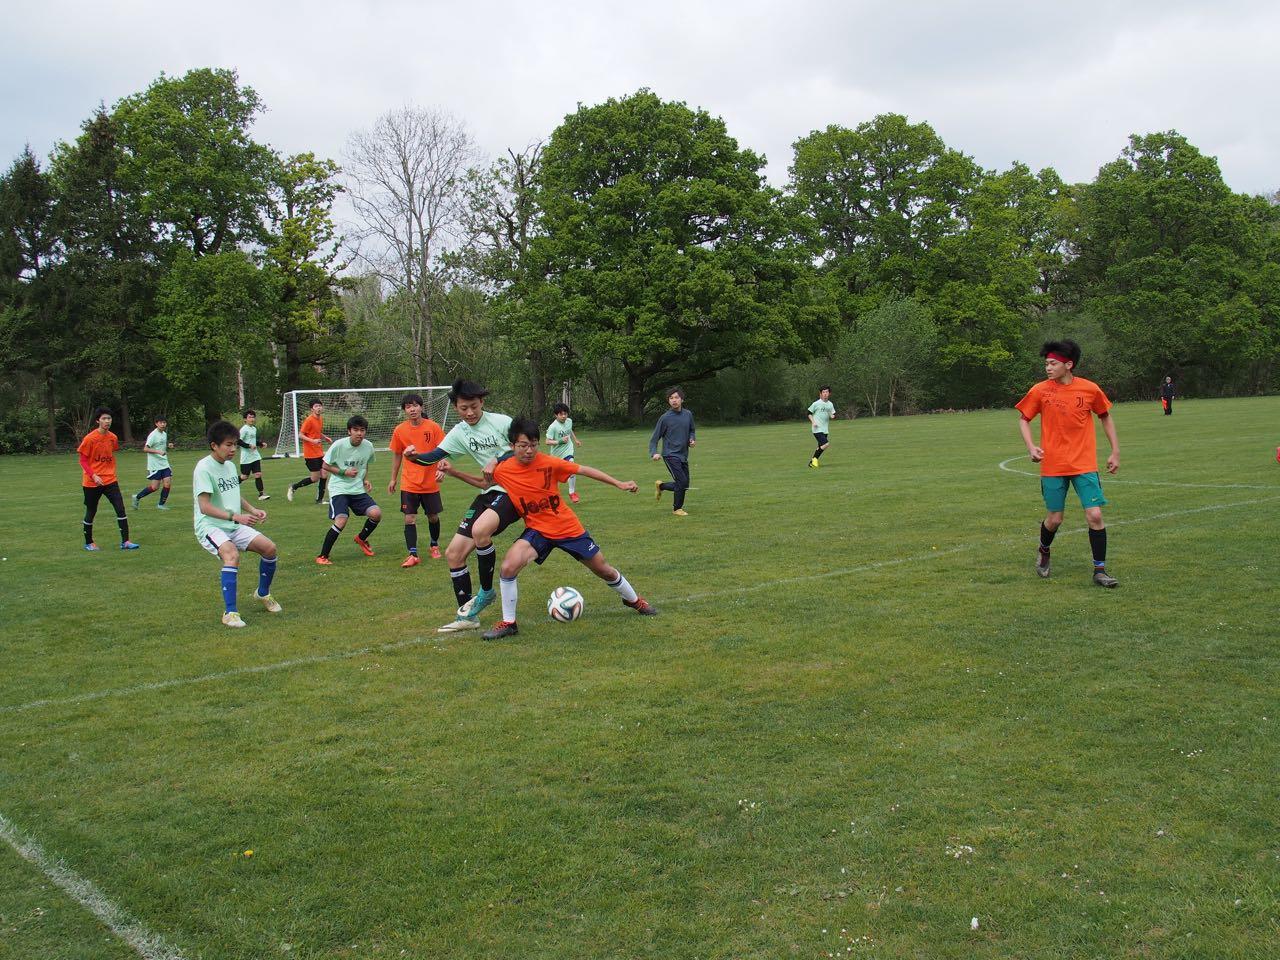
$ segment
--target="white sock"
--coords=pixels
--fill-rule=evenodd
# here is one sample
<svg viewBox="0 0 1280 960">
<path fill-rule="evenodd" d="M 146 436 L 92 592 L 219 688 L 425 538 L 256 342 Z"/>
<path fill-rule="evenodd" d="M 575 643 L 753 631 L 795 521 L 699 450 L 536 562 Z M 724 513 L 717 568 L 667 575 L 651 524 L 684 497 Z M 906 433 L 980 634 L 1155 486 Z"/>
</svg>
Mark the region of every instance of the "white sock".
<svg viewBox="0 0 1280 960">
<path fill-rule="evenodd" d="M 571 475 L 568 479 L 567 483 L 569 492 L 571 495 L 575 493 L 576 489 L 576 475 Z"/>
<path fill-rule="evenodd" d="M 518 599 L 518 583 L 516 579 L 500 578 L 500 586 L 502 613 L 502 619 L 506 622 L 515 622 Z"/>
<path fill-rule="evenodd" d="M 637 598 L 638 594 L 626 579 L 619 570 L 617 581 L 608 582 L 608 585 L 618 593 L 625 602 L 630 603 L 634 603 Z"/>
</svg>

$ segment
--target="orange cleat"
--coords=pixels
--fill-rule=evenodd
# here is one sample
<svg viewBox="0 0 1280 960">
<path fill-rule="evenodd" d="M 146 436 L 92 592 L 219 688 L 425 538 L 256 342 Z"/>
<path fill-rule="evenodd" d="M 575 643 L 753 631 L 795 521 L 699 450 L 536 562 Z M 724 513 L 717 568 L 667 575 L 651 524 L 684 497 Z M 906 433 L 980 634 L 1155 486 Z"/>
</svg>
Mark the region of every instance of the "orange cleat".
<svg viewBox="0 0 1280 960">
<path fill-rule="evenodd" d="M 366 556 L 371 557 L 375 555 L 373 550 L 369 544 L 359 536 L 355 536 L 354 541 L 357 546 Z"/>
<path fill-rule="evenodd" d="M 332 565 L 332 561 L 326 556 L 317 556 L 315 559 L 316 564 L 323 566 L 328 566 Z"/>
<path fill-rule="evenodd" d="M 410 568 L 419 565 L 421 561 L 417 554 L 409 554 L 401 564 L 401 568 Z"/>
<path fill-rule="evenodd" d="M 430 548 L 430 558 L 436 560 L 441 559 L 442 555 L 440 549 L 437 545 L 432 545 Z"/>
</svg>

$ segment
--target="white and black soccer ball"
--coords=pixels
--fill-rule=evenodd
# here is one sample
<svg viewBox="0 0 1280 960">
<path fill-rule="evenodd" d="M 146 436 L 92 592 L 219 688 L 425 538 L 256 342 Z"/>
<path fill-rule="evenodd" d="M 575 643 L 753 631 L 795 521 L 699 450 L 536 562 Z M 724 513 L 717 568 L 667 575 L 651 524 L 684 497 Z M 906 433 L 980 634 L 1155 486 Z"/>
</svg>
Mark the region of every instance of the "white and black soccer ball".
<svg viewBox="0 0 1280 960">
<path fill-rule="evenodd" d="M 548 613 L 551 618 L 559 622 L 570 622 L 576 620 L 582 615 L 584 608 L 584 600 L 581 594 L 573 587 L 561 586 L 552 591 L 548 601 Z"/>
</svg>

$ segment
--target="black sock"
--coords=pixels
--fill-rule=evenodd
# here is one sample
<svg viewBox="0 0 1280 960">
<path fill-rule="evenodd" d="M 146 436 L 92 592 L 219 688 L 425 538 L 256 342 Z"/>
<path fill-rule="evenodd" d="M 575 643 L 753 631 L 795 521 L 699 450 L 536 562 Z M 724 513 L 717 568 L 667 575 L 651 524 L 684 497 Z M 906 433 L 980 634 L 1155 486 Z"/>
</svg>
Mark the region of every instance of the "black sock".
<svg viewBox="0 0 1280 960">
<path fill-rule="evenodd" d="M 406 524 L 404 527 L 404 537 L 409 554 L 417 554 L 417 535 L 416 524 Z"/>
<path fill-rule="evenodd" d="M 331 525 L 326 534 L 324 542 L 320 556 L 328 557 L 330 552 L 342 532 L 335 525 Z"/>
<path fill-rule="evenodd" d="M 83 521 L 83 529 L 85 544 L 88 545 L 93 542 L 93 522 L 87 519 Z"/>
<path fill-rule="evenodd" d="M 323 477 L 318 481 L 317 504 L 325 499 L 327 484 L 327 478 Z"/>
<path fill-rule="evenodd" d="M 364 526 L 359 536 L 359 538 L 367 543 L 369 539 L 377 527 L 380 521 L 367 517 Z"/>
<path fill-rule="evenodd" d="M 492 543 L 486 548 L 482 549 L 478 548 L 476 552 L 480 585 L 482 590 L 492 591 L 494 574 L 496 565 L 496 548 Z"/>
<path fill-rule="evenodd" d="M 169 487 L 161 487 L 159 503 L 162 505 L 166 503 L 171 491 Z"/>
<path fill-rule="evenodd" d="M 815 450 L 814 457 L 816 459 L 820 459 L 824 452 L 824 449 L 820 447 Z"/>
<path fill-rule="evenodd" d="M 127 517 L 117 517 L 117 522 L 119 527 L 122 543 L 129 541 L 129 529 Z"/>
<path fill-rule="evenodd" d="M 1049 530 L 1042 521 L 1040 529 L 1040 546 L 1043 551 L 1048 551 L 1056 535 L 1057 529 Z"/>
<path fill-rule="evenodd" d="M 311 484 L 314 482 L 312 478 L 308 477 L 293 484 L 292 489 L 296 490 Z"/>
<path fill-rule="evenodd" d="M 459 607 L 463 605 L 472 598 L 472 585 L 469 568 L 465 567 L 456 569 L 451 568 L 450 573 L 452 585 Z"/>
<path fill-rule="evenodd" d="M 154 492 L 149 486 L 139 491 L 135 496 L 136 499 L 140 501 L 147 496 Z"/>
<path fill-rule="evenodd" d="M 255 484 L 257 490 L 260 496 L 265 492 L 263 479 L 260 475 L 255 478 Z"/>
<path fill-rule="evenodd" d="M 1091 528 L 1088 532 L 1095 567 L 1101 567 L 1105 565 L 1107 546 L 1107 534 L 1105 528 L 1095 530 Z"/>
<path fill-rule="evenodd" d="M 430 542 L 431 546 L 437 546 L 439 541 L 441 526 L 440 519 L 429 520 L 429 524 Z"/>
</svg>

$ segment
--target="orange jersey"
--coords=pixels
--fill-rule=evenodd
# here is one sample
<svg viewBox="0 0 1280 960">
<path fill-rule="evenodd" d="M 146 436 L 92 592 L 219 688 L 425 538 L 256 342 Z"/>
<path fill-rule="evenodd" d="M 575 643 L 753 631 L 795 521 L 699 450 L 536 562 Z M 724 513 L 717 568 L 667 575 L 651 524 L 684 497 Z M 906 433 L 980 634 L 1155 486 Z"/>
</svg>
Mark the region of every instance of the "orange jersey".
<svg viewBox="0 0 1280 960">
<path fill-rule="evenodd" d="M 528 466 L 523 465 L 513 456 L 498 463 L 493 477 L 508 493 L 515 508 L 524 519 L 526 526 L 553 540 L 570 539 L 583 535 L 586 529 L 559 494 L 557 485 L 580 471 L 576 462 L 563 460 L 538 452 Z"/>
<path fill-rule="evenodd" d="M 119 441 L 116 435 L 110 431 L 104 435 L 95 429 L 83 438 L 77 449 L 78 453 L 88 459 L 90 466 L 89 474 L 82 471 L 82 487 L 97 487 L 90 474 L 97 474 L 105 486 L 117 481 L 117 472 L 114 451 L 119 449 Z"/>
<path fill-rule="evenodd" d="M 415 427 L 407 420 L 397 425 L 390 440 L 389 448 L 393 453 L 401 455 L 408 446 L 413 445 L 416 453 L 425 453 L 439 446 L 444 436 L 443 429 L 430 418 L 423 418 L 419 426 Z M 436 465 L 424 466 L 406 459 L 401 462 L 400 487 L 404 493 L 437 493 L 440 488 L 436 478 Z"/>
<path fill-rule="evenodd" d="M 1029 422 L 1039 413 L 1041 420 L 1041 446 L 1045 452 L 1041 467 L 1042 476 L 1072 476 L 1097 471 L 1096 435 L 1092 418 L 1094 414 L 1101 416 L 1109 411 L 1111 405 L 1100 386 L 1077 375 L 1070 383 L 1063 385 L 1049 379 L 1035 384 L 1015 406 Z"/>
<path fill-rule="evenodd" d="M 305 418 L 300 427 L 300 436 L 322 437 L 323 433 L 323 417 L 312 414 Z M 304 439 L 302 443 L 302 454 L 304 458 L 322 458 L 326 452 L 323 443 L 315 443 L 309 442 Z"/>
</svg>

